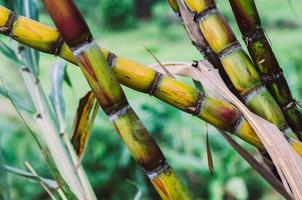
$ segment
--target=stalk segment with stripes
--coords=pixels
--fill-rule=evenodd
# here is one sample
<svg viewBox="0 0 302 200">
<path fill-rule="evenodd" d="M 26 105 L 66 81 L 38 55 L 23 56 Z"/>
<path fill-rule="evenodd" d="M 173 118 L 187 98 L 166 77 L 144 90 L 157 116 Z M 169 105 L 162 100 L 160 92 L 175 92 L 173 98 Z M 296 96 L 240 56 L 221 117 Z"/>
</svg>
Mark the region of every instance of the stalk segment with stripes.
<svg viewBox="0 0 302 200">
<path fill-rule="evenodd" d="M 106 58 L 100 50 L 93 37 L 84 19 L 75 4 L 73 0 L 62 0 L 58 1 L 44 0 L 44 4 L 62 36 L 63 39 L 71 49 L 74 56 L 97 99 L 100 105 L 114 126 L 119 135 L 128 148 L 133 157 L 141 166 L 155 187 L 162 199 L 176 200 L 181 199 L 192 199 L 189 193 L 176 175 L 174 171 L 168 164 L 164 156 L 156 143 L 146 129 L 130 106 L 120 85 L 116 77 L 107 62 Z"/>
<path fill-rule="evenodd" d="M 258 12 L 254 0 L 229 0 L 238 25 L 241 32 L 246 45 L 253 61 L 258 70 L 261 74 L 263 82 L 265 83 L 268 89 L 274 97 L 277 102 L 282 109 L 284 115 L 289 125 L 292 129 L 298 136 L 301 141 L 302 137 L 302 116 L 297 106 L 296 102 L 293 98 L 290 89 L 284 76 L 282 69 L 279 64 L 275 56 L 268 40 L 264 32 Z"/>
<path fill-rule="evenodd" d="M 261 76 L 246 53 L 243 50 L 231 28 L 226 21 L 217 8 L 215 2 L 212 0 L 198 0 L 194 1 L 190 0 L 176 0 L 180 4 L 184 4 L 185 8 L 183 12 L 188 12 L 194 15 L 194 21 L 198 26 L 200 31 L 215 54 L 217 54 L 225 70 L 240 96 L 242 101 L 246 104 L 249 109 L 270 122 L 278 126 L 281 131 L 284 132 L 286 137 L 291 137 L 297 139 L 297 137 L 288 125 L 284 116 L 279 106 L 262 81 Z"/>
<path fill-rule="evenodd" d="M 184 26 L 188 34 L 192 41 L 192 43 L 200 52 L 204 57 L 206 59 L 219 71 L 220 75 L 229 89 L 237 96 L 239 96 L 236 89 L 232 83 L 223 67 L 223 66 L 218 56 L 213 51 L 206 40 L 205 39 L 203 35 L 199 30 L 198 32 L 198 28 L 194 27 L 197 30 L 192 30 L 192 27 L 188 28 L 187 26 Z M 181 13 L 180 10 L 179 6 L 176 0 L 168 0 L 169 4 L 172 9 L 184 24 L 189 20 L 194 17 L 194 16 L 189 13 Z M 184 15 L 188 15 L 189 16 L 184 16 Z"/>
<path fill-rule="evenodd" d="M 227 102 L 210 97 L 205 94 L 186 84 L 171 78 L 165 76 L 146 66 L 118 56 L 101 47 L 101 49 L 110 66 L 121 84 L 140 92 L 147 93 L 154 96 L 163 101 L 175 107 L 188 113 L 193 114 L 199 118 L 220 129 L 233 133 L 249 143 L 257 147 L 261 151 L 265 150 L 263 146 L 248 122 L 243 116 L 238 109 L 231 104 Z M 18 16 L 11 26 L 7 28 L 8 21 L 8 17 L 2 18 L 4 12 L 13 15 L 8 9 L 0 6 L 0 28 L 10 31 L 10 37 L 28 46 L 43 52 L 56 55 L 74 64 L 77 64 L 76 60 L 68 46 L 61 39 L 59 32 L 53 28 L 24 17 Z M 290 143 L 294 144 L 294 149 L 302 156 L 302 145 L 294 139 L 289 138 Z M 155 82 L 160 82 L 155 86 Z"/>
</svg>

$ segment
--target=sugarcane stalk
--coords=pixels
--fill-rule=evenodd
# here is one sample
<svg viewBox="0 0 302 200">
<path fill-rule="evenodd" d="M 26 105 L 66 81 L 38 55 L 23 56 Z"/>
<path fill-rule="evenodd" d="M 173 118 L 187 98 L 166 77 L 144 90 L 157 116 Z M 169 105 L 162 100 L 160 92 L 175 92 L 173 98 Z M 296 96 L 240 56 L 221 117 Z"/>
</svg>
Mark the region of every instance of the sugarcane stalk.
<svg viewBox="0 0 302 200">
<path fill-rule="evenodd" d="M 232 83 L 223 67 L 221 62 L 218 56 L 213 51 L 210 47 L 208 43 L 205 39 L 203 35 L 200 31 L 196 30 L 189 29 L 185 26 L 184 26 L 189 36 L 192 40 L 192 44 L 197 48 L 204 57 L 207 60 L 219 71 L 220 75 L 229 89 L 234 94 L 238 97 L 238 93 L 236 89 Z M 186 23 L 186 19 L 184 19 L 185 16 L 182 16 L 178 4 L 176 0 L 168 0 L 169 4 L 172 9 L 182 22 L 184 24 Z M 192 16 L 186 16 L 190 18 Z"/>
<path fill-rule="evenodd" d="M 292 129 L 298 136 L 302 141 L 302 116 L 298 109 L 297 104 L 292 95 L 290 89 L 284 76 L 283 71 L 278 62 L 275 56 L 267 38 L 262 27 L 261 20 L 258 13 L 256 5 L 254 0 L 229 0 L 238 25 L 241 32 L 244 40 L 252 59 L 254 63 L 261 75 L 263 81 L 266 85 L 268 89 L 274 97 L 277 102 L 282 109 L 284 115 L 289 125 Z"/>
<path fill-rule="evenodd" d="M 121 138 L 128 148 L 134 158 L 141 166 L 155 187 L 162 199 L 191 199 L 191 196 L 174 171 L 168 164 L 164 156 L 159 147 L 150 135 L 136 114 L 130 106 L 120 85 L 116 77 L 108 64 L 107 60 L 95 42 L 93 37 L 84 19 L 80 13 L 73 0 L 62 0 L 58 1 L 44 0 L 45 6 L 58 29 L 61 34 L 63 39 L 71 49 L 74 56 L 97 99 L 100 105 L 112 123 Z"/>
<path fill-rule="evenodd" d="M 164 76 L 160 73 L 146 66 L 118 56 L 101 47 L 101 50 L 115 74 L 119 82 L 124 85 L 137 91 L 152 95 L 165 102 L 181 110 L 194 115 L 212 125 L 220 129 L 233 133 L 249 143 L 257 147 L 260 151 L 264 151 L 264 147 L 247 121 L 239 110 L 230 103 L 210 97 L 205 94 L 186 84 L 171 78 Z M 48 26 L 24 17 L 19 17 L 12 23 L 11 28 L 5 28 L 8 21 L 1 18 L 2 14 L 6 8 L 0 6 L 0 23 L 0 27 L 11 33 L 10 37 L 28 46 L 43 52 L 56 55 L 74 64 L 77 64 L 76 60 L 71 51 L 66 44 L 60 40 L 60 35 L 57 30 Z M 302 156 L 302 147 L 293 139 L 289 139 L 291 143 L 295 143 L 295 150 Z M 154 86 L 155 82 L 161 83 Z"/>
<path fill-rule="evenodd" d="M 184 7 L 183 12 L 189 12 L 194 15 L 194 20 L 204 37 L 215 54 L 217 54 L 227 74 L 240 95 L 241 99 L 246 105 L 247 107 L 260 116 L 279 127 L 280 130 L 285 133 L 285 137 L 291 137 L 297 139 L 297 137 L 288 125 L 284 116 L 279 106 L 262 81 L 261 77 L 254 65 L 242 48 L 231 28 L 226 21 L 217 8 L 215 2 L 212 0 L 177 0 L 179 6 L 181 3 Z"/>
</svg>

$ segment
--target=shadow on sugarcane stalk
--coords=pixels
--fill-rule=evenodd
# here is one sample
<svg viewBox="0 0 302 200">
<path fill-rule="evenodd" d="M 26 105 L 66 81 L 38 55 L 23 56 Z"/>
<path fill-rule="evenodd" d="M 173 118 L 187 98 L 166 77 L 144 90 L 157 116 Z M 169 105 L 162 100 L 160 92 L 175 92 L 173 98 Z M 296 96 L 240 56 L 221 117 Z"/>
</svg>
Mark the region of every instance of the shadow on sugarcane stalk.
<svg viewBox="0 0 302 200">
<path fill-rule="evenodd" d="M 296 153 L 283 136 L 283 133 L 274 125 L 262 118 L 254 114 L 236 97 L 231 93 L 221 78 L 218 72 L 211 64 L 206 61 L 198 62 L 198 68 L 192 68 L 192 63 L 172 62 L 162 63 L 169 71 L 171 73 L 175 75 L 179 75 L 191 78 L 196 81 L 199 81 L 203 86 L 208 94 L 224 100 L 226 100 L 238 107 L 250 123 L 265 147 L 266 150 L 269 154 L 281 178 L 283 186 L 282 186 L 280 181 L 270 172 L 263 167 L 259 166 L 260 164 L 249 154 L 242 148 L 229 136 L 225 132 L 220 131 L 224 137 L 236 150 L 243 157 L 282 195 L 287 199 L 301 199 L 302 195 L 302 174 L 300 168 L 302 161 L 301 157 Z M 156 64 L 151 66 L 152 68 L 163 73 L 162 67 L 160 67 Z"/>
</svg>

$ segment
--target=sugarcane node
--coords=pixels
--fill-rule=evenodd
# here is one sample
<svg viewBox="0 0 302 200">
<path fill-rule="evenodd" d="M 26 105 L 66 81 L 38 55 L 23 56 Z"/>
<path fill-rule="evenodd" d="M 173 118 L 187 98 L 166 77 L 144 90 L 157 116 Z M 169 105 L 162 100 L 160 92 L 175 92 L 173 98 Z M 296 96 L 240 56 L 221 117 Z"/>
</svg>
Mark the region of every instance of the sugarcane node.
<svg viewBox="0 0 302 200">
<path fill-rule="evenodd" d="M 97 45 L 94 39 L 92 38 L 88 39 L 90 40 L 84 40 L 77 45 L 71 48 L 71 49 L 73 53 L 76 58 L 83 54 L 84 53 L 89 49 L 94 46 Z"/>
<path fill-rule="evenodd" d="M 150 88 L 150 93 L 149 91 L 150 96 L 154 96 L 156 94 L 158 86 L 164 77 L 164 75 L 159 72 L 156 72 L 155 77 Z"/>
<path fill-rule="evenodd" d="M 243 101 L 246 103 L 251 96 L 252 98 L 254 94 L 255 96 L 255 93 L 260 92 L 262 90 L 266 90 L 266 88 L 263 82 L 261 82 L 259 83 L 253 87 L 247 90 L 240 95 Z"/>
<path fill-rule="evenodd" d="M 199 92 L 195 107 L 195 109 L 193 111 L 192 115 L 195 116 L 199 116 L 202 106 L 203 102 L 204 102 L 205 96 L 203 93 Z"/>
<path fill-rule="evenodd" d="M 243 113 L 238 113 L 232 125 L 231 127 L 230 125 L 230 128 L 226 130 L 228 132 L 232 134 L 237 132 L 236 131 L 244 119 L 244 117 Z"/>
<path fill-rule="evenodd" d="M 258 25 L 254 31 L 250 32 L 247 33 L 243 35 L 243 39 L 247 45 L 251 45 L 249 44 L 252 43 L 260 39 L 265 37 L 264 31 L 262 27 Z"/>
<path fill-rule="evenodd" d="M 4 27 L 1 27 L 0 32 L 6 35 L 11 37 L 12 35 L 13 30 L 13 26 L 17 19 L 18 19 L 18 15 L 14 12 L 10 12 L 9 17 Z"/>
<path fill-rule="evenodd" d="M 60 35 L 60 37 L 56 43 L 54 45 L 54 50 L 53 51 L 55 56 L 59 56 L 61 52 L 63 46 L 65 42 L 64 41 L 62 37 Z"/>
<path fill-rule="evenodd" d="M 280 67 L 279 69 L 281 70 L 277 70 L 280 72 L 271 72 L 271 74 L 262 74 L 262 78 L 263 82 L 267 85 L 269 85 L 275 82 L 279 79 L 283 79 L 284 78 L 284 74 L 282 69 Z"/>
<path fill-rule="evenodd" d="M 216 12 L 218 12 L 216 5 L 212 5 L 210 6 L 201 12 L 199 13 L 195 13 L 194 11 L 194 16 L 193 18 L 194 22 L 202 23 L 207 17 Z"/>
<path fill-rule="evenodd" d="M 220 59 L 222 59 L 227 56 L 235 52 L 236 51 L 242 50 L 242 48 L 239 42 L 237 41 L 235 42 L 234 42 L 231 44 L 227 46 L 219 52 L 217 54 Z"/>
<path fill-rule="evenodd" d="M 117 56 L 111 52 L 109 52 L 109 54 L 107 58 L 108 65 L 113 69 L 115 67 Z"/>
<path fill-rule="evenodd" d="M 158 166 L 155 167 L 157 168 L 151 169 L 145 169 L 144 167 L 144 170 L 149 179 L 152 180 L 156 178 L 163 173 L 164 173 L 170 170 L 171 168 L 167 162 L 166 160 L 161 160 Z"/>
<path fill-rule="evenodd" d="M 113 122 L 118 119 L 125 114 L 130 110 L 131 110 L 131 108 L 129 104 L 127 103 L 129 102 L 123 102 L 114 107 L 114 109 L 110 112 L 106 110 L 104 110 L 108 116 L 109 120 L 112 122 Z"/>
<path fill-rule="evenodd" d="M 282 111 L 284 112 L 288 112 L 289 109 L 290 111 L 290 109 L 295 107 L 295 106 L 299 105 L 296 100 L 292 98 L 292 99 L 289 103 L 282 107 Z"/>
</svg>

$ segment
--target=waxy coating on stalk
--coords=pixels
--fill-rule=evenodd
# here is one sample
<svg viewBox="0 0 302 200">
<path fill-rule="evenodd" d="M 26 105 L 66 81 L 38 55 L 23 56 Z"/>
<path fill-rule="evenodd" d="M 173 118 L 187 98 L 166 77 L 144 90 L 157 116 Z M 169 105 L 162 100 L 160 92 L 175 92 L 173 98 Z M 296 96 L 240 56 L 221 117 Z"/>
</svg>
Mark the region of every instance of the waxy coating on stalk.
<svg viewBox="0 0 302 200">
<path fill-rule="evenodd" d="M 257 69 L 261 73 L 263 81 L 264 81 L 267 87 L 272 94 L 279 105 L 282 109 L 284 115 L 289 125 L 292 129 L 298 136 L 301 141 L 302 137 L 302 116 L 292 95 L 289 87 L 284 76 L 281 68 L 265 35 L 262 27 L 261 22 L 254 0 L 229 0 L 238 25 L 241 32 L 244 40 Z"/>
<path fill-rule="evenodd" d="M 204 101 L 201 105 L 199 114 L 196 114 L 196 116 L 217 127 L 235 134 L 247 142 L 257 147 L 263 152 L 264 148 L 253 129 L 236 107 L 229 103 L 209 97 L 186 84 L 170 78 L 169 77 L 159 76 L 159 73 L 143 65 L 115 55 L 107 50 L 103 48 L 101 50 L 106 58 L 110 66 L 115 73 L 120 83 L 139 92 L 147 93 L 151 93 L 151 89 L 154 84 L 156 77 L 161 77 L 161 84 L 157 84 L 157 88 L 153 93 L 154 96 L 171 105 L 186 112 L 193 114 L 195 110 L 200 94 L 202 94 Z M 71 51 L 65 43 L 60 41 L 60 35 L 57 30 L 27 18 L 23 17 L 18 17 L 13 26 L 11 37 L 16 40 L 26 45 L 43 52 L 58 55 L 64 59 L 74 64 L 77 64 L 76 60 Z M 0 6 L 0 21 L 6 21 L 2 18 L 2 13 L 11 13 L 5 8 Z M 296 145 L 295 150 L 302 156 L 302 147 L 300 150 Z M 57 48 L 53 48 L 57 44 L 61 44 Z M 222 114 L 223 113 L 229 113 L 228 115 Z M 224 116 L 231 116 L 228 118 L 222 116 Z"/>
<path fill-rule="evenodd" d="M 189 193 L 183 185 L 167 162 L 159 147 L 150 135 L 128 103 L 123 91 L 117 79 L 109 65 L 105 56 L 96 44 L 84 19 L 81 15 L 78 9 L 72 0 L 62 0 L 58 1 L 48 0 L 44 0 L 44 3 L 62 36 L 63 39 L 71 49 L 74 56 L 96 97 L 100 105 L 105 112 L 123 141 L 136 161 L 140 164 L 158 192 L 163 199 L 171 200 L 186 199 L 192 199 Z"/>
<path fill-rule="evenodd" d="M 224 68 L 230 79 L 240 95 L 245 104 L 254 112 L 259 115 L 278 126 L 283 132 L 288 133 L 287 137 L 297 138 L 289 128 L 280 108 L 272 96 L 263 84 L 260 76 L 258 72 L 247 55 L 243 50 L 230 27 L 224 18 L 216 7 L 214 0 L 200 0 L 194 1 L 188 0 L 180 1 L 180 3 L 183 2 L 186 6 L 186 10 L 194 15 L 194 20 L 198 25 L 201 32 L 212 49 L 219 57 Z"/>
</svg>

